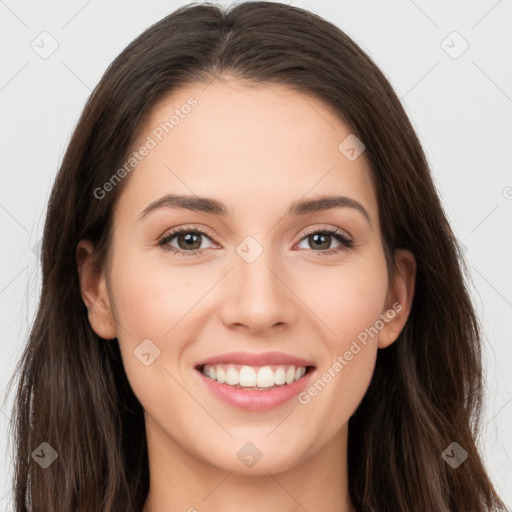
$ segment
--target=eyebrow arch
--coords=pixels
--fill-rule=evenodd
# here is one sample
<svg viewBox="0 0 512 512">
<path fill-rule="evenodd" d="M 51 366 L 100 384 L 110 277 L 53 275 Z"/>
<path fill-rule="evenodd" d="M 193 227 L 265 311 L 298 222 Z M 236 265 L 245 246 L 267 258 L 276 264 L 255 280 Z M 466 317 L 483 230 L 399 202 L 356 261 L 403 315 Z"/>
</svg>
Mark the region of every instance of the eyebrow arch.
<svg viewBox="0 0 512 512">
<path fill-rule="evenodd" d="M 225 217 L 229 215 L 229 211 L 225 205 L 219 201 L 211 198 L 188 195 L 167 194 L 148 205 L 140 214 L 138 221 L 144 218 L 151 212 L 157 209 L 164 208 L 180 208 Z M 365 218 L 371 227 L 372 223 L 370 217 L 366 209 L 357 201 L 348 197 L 342 196 L 321 196 L 313 199 L 295 201 L 290 206 L 286 215 L 289 216 L 298 216 L 307 214 L 312 212 L 323 211 L 335 208 L 346 207 L 352 208 L 360 212 Z"/>
</svg>

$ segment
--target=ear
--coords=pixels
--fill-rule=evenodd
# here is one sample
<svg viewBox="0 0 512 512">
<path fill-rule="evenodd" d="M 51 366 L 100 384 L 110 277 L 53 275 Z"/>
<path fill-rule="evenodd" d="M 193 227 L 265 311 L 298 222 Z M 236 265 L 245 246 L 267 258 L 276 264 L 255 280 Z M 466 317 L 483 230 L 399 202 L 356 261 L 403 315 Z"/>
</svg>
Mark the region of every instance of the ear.
<svg viewBox="0 0 512 512">
<path fill-rule="evenodd" d="M 385 348 L 392 344 L 398 337 L 404 326 L 410 313 L 415 289 L 416 271 L 416 261 L 413 254 L 409 250 L 399 249 L 395 251 L 395 260 L 396 270 L 395 275 L 391 277 L 387 294 L 386 299 L 385 309 L 381 317 L 384 322 L 385 326 L 379 333 L 378 340 L 378 348 Z"/>
<path fill-rule="evenodd" d="M 88 310 L 88 318 L 92 328 L 97 335 L 105 339 L 113 339 L 117 337 L 115 326 L 114 316 L 111 308 L 106 279 L 104 272 L 95 268 L 92 257 L 94 249 L 93 244 L 88 240 L 82 240 L 77 244 L 76 254 L 81 292 L 82 297 Z"/>
</svg>

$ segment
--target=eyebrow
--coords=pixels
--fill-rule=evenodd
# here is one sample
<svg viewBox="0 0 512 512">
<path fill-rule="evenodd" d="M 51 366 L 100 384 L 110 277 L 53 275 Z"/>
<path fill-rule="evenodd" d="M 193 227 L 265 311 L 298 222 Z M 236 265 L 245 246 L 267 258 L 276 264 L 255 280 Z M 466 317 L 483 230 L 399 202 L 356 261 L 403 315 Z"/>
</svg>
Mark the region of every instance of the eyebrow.
<svg viewBox="0 0 512 512">
<path fill-rule="evenodd" d="M 225 217 L 227 217 L 230 213 L 227 207 L 221 202 L 213 198 L 201 197 L 194 195 L 184 195 L 168 194 L 150 203 L 139 215 L 138 221 L 141 220 L 153 211 L 162 208 L 180 208 Z M 343 196 L 323 196 L 312 199 L 294 201 L 290 206 L 287 212 L 286 216 L 297 216 L 304 215 L 309 213 L 344 207 L 353 208 L 362 214 L 370 225 L 372 225 L 370 217 L 366 209 L 357 201 L 351 198 Z"/>
</svg>

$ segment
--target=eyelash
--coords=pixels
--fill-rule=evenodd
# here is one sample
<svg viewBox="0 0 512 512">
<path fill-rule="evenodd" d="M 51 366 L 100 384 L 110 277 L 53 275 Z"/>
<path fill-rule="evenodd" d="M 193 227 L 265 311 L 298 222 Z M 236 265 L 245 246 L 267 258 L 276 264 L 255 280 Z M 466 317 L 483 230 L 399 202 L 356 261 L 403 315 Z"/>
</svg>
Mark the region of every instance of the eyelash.
<svg viewBox="0 0 512 512">
<path fill-rule="evenodd" d="M 336 228 L 327 228 L 307 231 L 300 241 L 313 234 L 331 235 L 342 244 L 339 247 L 321 251 L 309 250 L 317 256 L 327 256 L 353 248 L 354 244 L 353 240 L 346 237 L 342 231 Z M 158 246 L 160 246 L 166 251 L 171 252 L 176 255 L 187 256 L 192 256 L 201 254 L 204 249 L 200 249 L 191 251 L 186 251 L 169 246 L 168 243 L 179 234 L 186 233 L 191 233 L 203 235 L 208 238 L 211 239 L 210 235 L 199 229 L 187 227 L 182 227 L 174 230 L 163 236 L 158 242 Z"/>
</svg>

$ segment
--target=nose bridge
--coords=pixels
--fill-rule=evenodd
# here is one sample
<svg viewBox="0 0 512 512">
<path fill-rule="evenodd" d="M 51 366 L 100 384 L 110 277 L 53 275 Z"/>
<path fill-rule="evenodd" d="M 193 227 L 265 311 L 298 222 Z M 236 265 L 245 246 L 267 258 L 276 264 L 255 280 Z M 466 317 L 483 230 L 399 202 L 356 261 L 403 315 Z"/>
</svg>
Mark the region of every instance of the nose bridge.
<svg viewBox="0 0 512 512">
<path fill-rule="evenodd" d="M 226 284 L 231 289 L 226 295 L 228 302 L 225 306 L 225 311 L 224 321 L 228 324 L 244 324 L 252 331 L 257 331 L 279 324 L 291 322 L 295 308 L 292 294 L 285 284 L 286 278 L 283 274 L 283 266 L 278 259 L 278 255 L 268 244 L 270 237 L 266 237 L 264 241 L 260 242 L 254 237 L 247 237 L 235 248 L 234 267 Z"/>
</svg>

